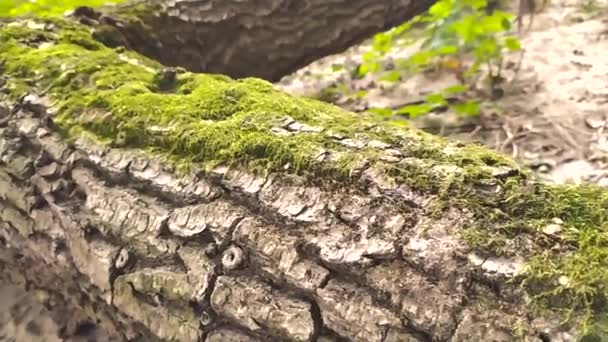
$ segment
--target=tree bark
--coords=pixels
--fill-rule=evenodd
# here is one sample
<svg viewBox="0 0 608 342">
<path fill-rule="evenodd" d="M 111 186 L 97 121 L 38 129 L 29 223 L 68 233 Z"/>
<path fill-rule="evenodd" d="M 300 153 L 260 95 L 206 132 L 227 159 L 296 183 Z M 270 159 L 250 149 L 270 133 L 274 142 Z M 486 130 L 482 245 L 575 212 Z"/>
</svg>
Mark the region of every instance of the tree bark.
<svg viewBox="0 0 608 342">
<path fill-rule="evenodd" d="M 488 257 L 486 268 L 456 235 L 467 223 L 467 213 L 452 207 L 433 223 L 421 210 L 429 196 L 397 184 L 388 185 L 370 169 L 362 170 L 359 185 L 316 186 L 307 178 L 274 173 L 262 178 L 236 169 L 219 168 L 207 176 L 178 176 L 165 166 L 138 153 L 100 146 L 83 138 L 70 145 L 53 132 L 47 121 L 24 105 L 0 129 L 2 143 L 0 232 L 5 248 L 0 258 L 5 282 L 43 293 L 50 311 L 55 312 L 55 324 L 41 323 L 30 298 L 14 305 L 33 314 L 23 317 L 6 315 L 9 325 L 30 333 L 21 341 L 33 341 L 41 337 L 27 325 L 59 327 L 51 329 L 78 341 L 83 325 L 97 327 L 95 333 L 115 340 L 220 341 L 515 341 L 517 325 L 526 327 L 526 340 L 575 341 L 575 336 L 552 315 L 535 316 L 526 310 L 517 286 L 507 284 L 520 257 L 502 258 Z M 411 207 L 404 213 L 404 201 Z"/>
<path fill-rule="evenodd" d="M 389 0 L 263 0 L 257 1 L 193 0 L 147 0 L 110 8 L 100 13 L 87 8 L 81 8 L 74 13 L 81 20 L 98 28 L 101 37 L 114 44 L 121 44 L 168 65 L 180 66 L 192 71 L 224 74 L 235 78 L 248 77 L 259 77 L 273 82 L 320 58 L 340 52 L 380 31 L 386 30 L 404 22 L 427 9 L 435 1 Z"/>
<path fill-rule="evenodd" d="M 90 332 L 113 340 L 168 341 L 401 341 L 574 341 L 580 336 L 573 322 L 562 324 L 562 317 L 547 311 L 535 312 L 526 299 L 543 289 L 556 289 L 556 278 L 541 272 L 524 287 L 518 286 L 525 264 L 546 252 L 557 265 L 561 257 L 582 247 L 556 236 L 554 215 L 565 222 L 586 214 L 581 189 L 560 190 L 553 203 L 544 194 L 559 190 L 535 182 L 514 163 L 480 147 L 439 140 L 412 129 L 401 129 L 310 100 L 291 98 L 259 80 L 234 80 L 187 73 L 178 74 L 140 56 L 97 44 L 83 27 L 59 21 L 29 20 L 0 25 L 0 58 L 3 72 L 0 114 L 0 278 L 11 301 L 3 301 L 1 334 L 29 334 L 25 341 L 34 341 L 46 334 L 77 340 Z M 20 293 L 15 286 L 37 293 L 46 309 Z M 191 171 L 179 173 L 174 159 L 195 163 Z M 552 234 L 538 230 L 540 223 L 552 224 Z M 604 207 L 599 201 L 587 208 Z M 225 157 L 222 163 L 204 164 Z M 592 211 L 590 219 L 603 216 Z"/>
</svg>

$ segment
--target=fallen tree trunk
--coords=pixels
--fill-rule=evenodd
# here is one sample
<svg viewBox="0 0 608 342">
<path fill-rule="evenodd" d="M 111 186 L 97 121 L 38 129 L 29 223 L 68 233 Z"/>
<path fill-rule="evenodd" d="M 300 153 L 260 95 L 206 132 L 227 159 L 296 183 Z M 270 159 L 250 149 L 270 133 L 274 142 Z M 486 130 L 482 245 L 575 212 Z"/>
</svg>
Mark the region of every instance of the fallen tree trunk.
<svg viewBox="0 0 608 342">
<path fill-rule="evenodd" d="M 237 341 L 514 341 L 575 341 L 582 333 L 577 322 L 595 322 L 605 300 L 605 270 L 606 192 L 595 187 L 554 187 L 536 183 L 513 162 L 479 146 L 444 141 L 413 129 L 399 128 L 322 103 L 288 96 L 260 79 L 233 80 L 220 76 L 176 71 L 124 49 L 111 49 L 95 41 L 87 28 L 69 21 L 30 19 L 0 25 L 0 56 L 3 78 L 0 117 L 0 229 L 2 282 L 40 292 L 51 318 L 42 324 L 16 302 L 0 316 L 12 329 L 37 336 L 47 331 L 31 327 L 50 326 L 54 334 L 77 338 L 96 327 L 112 340 Z M 548 309 L 573 308 L 572 320 L 562 323 L 563 316 Z"/>
<path fill-rule="evenodd" d="M 270 81 L 275 81 L 322 57 L 341 52 L 376 33 L 398 25 L 421 13 L 433 4 L 433 0 L 414 1 L 392 0 L 268 0 L 264 1 L 184 0 L 173 1 L 159 0 L 136 1 L 97 12 L 89 8 L 76 9 L 75 16 L 81 21 L 95 27 L 99 37 L 112 44 L 123 45 L 168 65 L 181 66 L 195 72 L 219 73 L 234 77 L 260 77 Z"/>
</svg>

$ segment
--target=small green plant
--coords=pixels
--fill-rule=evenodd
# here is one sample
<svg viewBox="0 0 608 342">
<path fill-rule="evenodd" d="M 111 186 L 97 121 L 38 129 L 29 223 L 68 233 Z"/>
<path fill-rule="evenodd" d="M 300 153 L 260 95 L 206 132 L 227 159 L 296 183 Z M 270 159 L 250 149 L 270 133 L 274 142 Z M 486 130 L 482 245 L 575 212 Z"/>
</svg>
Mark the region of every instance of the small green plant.
<svg viewBox="0 0 608 342">
<path fill-rule="evenodd" d="M 485 66 L 486 79 L 491 90 L 502 80 L 503 57 L 505 53 L 521 50 L 520 40 L 509 34 L 514 15 L 503 11 L 488 8 L 488 0 L 440 0 L 431 7 L 428 12 L 413 19 L 387 32 L 378 34 L 374 37 L 372 49 L 364 55 L 364 62 L 358 67 L 358 73 L 361 77 L 369 73 L 380 73 L 383 81 L 395 82 L 401 79 L 403 73 L 417 73 L 435 70 L 454 73 L 461 84 L 427 96 L 422 104 L 409 105 L 396 109 L 388 109 L 376 108 L 371 111 L 383 116 L 392 116 L 396 114 L 406 115 L 411 118 L 426 114 L 440 107 L 448 107 L 461 115 L 474 116 L 479 115 L 479 102 L 475 98 L 450 104 L 446 98 L 464 94 L 473 89 L 479 78 L 483 76 L 482 70 Z M 419 50 L 407 58 L 395 61 L 395 69 L 383 72 L 380 61 L 391 49 L 404 45 L 409 45 L 416 41 L 415 29 L 422 28 L 423 41 Z M 468 66 L 464 61 L 468 59 L 472 61 Z"/>
</svg>

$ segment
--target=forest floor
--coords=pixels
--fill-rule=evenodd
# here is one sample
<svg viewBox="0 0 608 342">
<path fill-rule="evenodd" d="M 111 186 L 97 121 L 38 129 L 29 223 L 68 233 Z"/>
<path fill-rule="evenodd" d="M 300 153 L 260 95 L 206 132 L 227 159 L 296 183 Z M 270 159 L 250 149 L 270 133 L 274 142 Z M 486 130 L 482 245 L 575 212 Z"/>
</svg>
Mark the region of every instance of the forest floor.
<svg viewBox="0 0 608 342">
<path fill-rule="evenodd" d="M 484 100 L 482 114 L 476 118 L 464 118 L 450 112 L 435 113 L 415 119 L 410 123 L 431 133 L 447 136 L 453 139 L 479 141 L 490 148 L 506 153 L 537 172 L 540 178 L 557 183 L 577 183 L 589 181 L 608 186 L 608 0 L 553 0 L 542 12 L 535 15 L 532 27 L 520 34 L 524 54 L 519 71 L 505 70 L 504 96 L 496 100 Z M 327 57 L 312 64 L 281 80 L 278 86 L 293 94 L 317 97 L 325 90 L 340 85 L 353 91 L 366 90 L 368 95 L 359 99 L 342 93 L 330 101 L 351 111 L 361 112 L 374 107 L 396 107 L 414 102 L 428 94 L 458 83 L 453 75 L 445 74 L 430 76 L 420 74 L 391 85 L 378 80 L 378 76 L 368 75 L 360 80 L 351 77 L 352 70 L 361 63 L 363 54 L 370 49 L 371 42 L 367 41 L 340 54 Z M 388 58 L 402 58 L 415 51 L 415 46 L 389 52 Z M 515 65 L 520 57 L 519 53 L 507 57 L 507 64 Z M 341 70 L 336 71 L 335 65 L 344 65 Z M 525 28 L 529 19 L 525 18 Z"/>
</svg>

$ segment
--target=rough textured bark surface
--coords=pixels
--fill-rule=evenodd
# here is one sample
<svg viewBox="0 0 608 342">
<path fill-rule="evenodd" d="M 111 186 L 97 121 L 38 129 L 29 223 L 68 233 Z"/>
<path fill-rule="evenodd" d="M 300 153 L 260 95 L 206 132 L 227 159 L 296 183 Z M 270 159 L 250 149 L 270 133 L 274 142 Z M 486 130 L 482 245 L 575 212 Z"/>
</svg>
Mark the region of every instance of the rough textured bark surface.
<svg viewBox="0 0 608 342">
<path fill-rule="evenodd" d="M 162 62 L 167 65 L 182 66 L 192 71 L 218 73 L 238 78 L 252 76 L 275 81 L 321 57 L 340 52 L 375 33 L 391 28 L 426 10 L 435 1 L 431 0 L 414 1 L 410 0 L 269 0 L 246 1 L 224 0 L 140 0 L 105 11 L 103 15 L 88 9 L 77 10 L 76 14 L 81 20 L 98 28 L 99 36 L 114 44 L 121 44 Z"/>
<path fill-rule="evenodd" d="M 70 145 L 54 133 L 41 105 L 25 104 L 4 119 L 0 134 L 0 202 L 0 232 L 4 246 L 0 261 L 4 282 L 22 284 L 50 296 L 60 296 L 68 314 L 79 315 L 81 323 L 98 325 L 115 339 L 165 340 L 186 341 L 453 341 L 514 341 L 517 324 L 530 328 L 527 340 L 575 341 L 572 332 L 562 331 L 555 319 L 522 316 L 526 311 L 517 300 L 518 290 L 506 283 L 522 260 L 475 257 L 456 235 L 470 219 L 464 211 L 448 210 L 440 220 L 429 221 L 422 212 L 427 196 L 398 184 L 387 184 L 371 168 L 362 172 L 360 186 L 342 187 L 315 185 L 305 178 L 274 173 L 262 178 L 236 169 L 219 168 L 205 177 L 177 176 L 163 165 L 140 154 L 100 146 L 83 138 Z M 24 330 L 33 321 L 11 316 L 13 324 Z M 501 284 L 497 294 L 491 283 Z"/>
<path fill-rule="evenodd" d="M 558 290 L 556 299 L 577 298 L 568 285 L 579 273 L 574 267 L 564 281 L 560 262 L 580 249 L 589 254 L 573 254 L 588 267 L 601 267 L 603 259 L 588 263 L 601 250 L 585 251 L 596 239 L 575 245 L 571 238 L 579 231 L 591 238 L 604 221 L 605 195 L 588 206 L 582 189 L 555 189 L 532 181 L 515 163 L 481 147 L 440 140 L 413 129 L 402 129 L 311 100 L 290 97 L 260 79 L 235 81 L 220 77 L 176 72 L 123 49 L 110 49 L 96 42 L 85 27 L 65 21 L 36 19 L 0 24 L 0 57 L 3 74 L 0 96 L 0 280 L 14 301 L 2 301 L 0 334 L 28 334 L 27 342 L 46 334 L 77 340 L 91 333 L 113 340 L 168 341 L 504 341 L 576 341 L 578 329 L 550 311 L 533 311 L 527 298 L 545 289 Z M 523 266 L 538 256 L 547 255 L 553 268 L 542 268 L 527 286 L 519 287 Z M 33 292 L 43 306 L 38 305 L 13 286 Z M 178 161 L 191 163 L 192 171 L 177 173 Z M 576 227 L 565 238 L 557 233 L 570 228 L 556 219 Z M 602 289 L 601 280 L 588 286 Z"/>
</svg>

